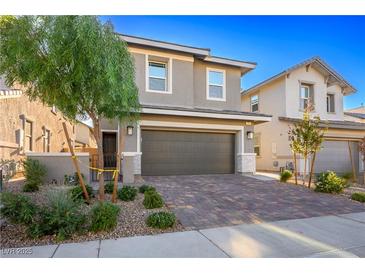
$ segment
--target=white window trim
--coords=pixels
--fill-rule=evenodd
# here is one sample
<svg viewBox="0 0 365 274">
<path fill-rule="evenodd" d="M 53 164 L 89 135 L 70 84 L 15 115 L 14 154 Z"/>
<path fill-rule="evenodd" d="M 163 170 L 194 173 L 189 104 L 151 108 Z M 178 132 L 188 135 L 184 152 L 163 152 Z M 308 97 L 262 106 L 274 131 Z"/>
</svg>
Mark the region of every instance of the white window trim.
<svg viewBox="0 0 365 274">
<path fill-rule="evenodd" d="M 308 84 L 301 83 L 300 86 L 300 99 L 299 97 L 300 110 L 303 111 L 306 109 L 302 107 L 301 101 L 303 100 L 307 100 L 307 105 L 308 107 L 308 102 L 310 102 L 310 85 L 306 85 Z M 307 88 L 308 90 L 308 96 L 306 97 L 302 97 L 302 88 Z M 304 107 L 304 104 L 303 105 Z"/>
<path fill-rule="evenodd" d="M 206 98 L 207 100 L 218 101 L 226 101 L 226 71 L 224 70 L 213 68 L 209 68 L 209 66 L 206 70 Z M 223 86 L 223 98 L 220 98 L 210 97 L 209 92 L 209 72 L 219 72 L 223 73 L 223 83 L 222 88 Z M 219 86 L 221 85 L 217 85 L 215 86 Z"/>
<path fill-rule="evenodd" d="M 24 152 L 30 152 L 34 151 L 34 120 L 24 116 L 23 119 L 23 130 L 24 134 L 23 139 L 23 144 Z M 31 125 L 31 134 L 29 135 L 26 134 L 26 124 L 28 121 Z M 25 147 L 26 143 L 26 138 L 29 137 L 30 137 L 30 150 L 29 150 Z"/>
<path fill-rule="evenodd" d="M 259 112 L 260 107 L 259 100 L 260 102 L 260 98 L 258 94 L 257 94 L 250 96 L 250 111 L 253 112 Z M 253 111 L 252 106 L 253 106 L 252 101 L 252 97 L 255 97 L 253 96 L 257 96 L 258 100 L 257 98 L 257 104 L 258 106 L 257 111 Z"/>
<path fill-rule="evenodd" d="M 326 97 L 326 110 L 328 114 L 336 114 L 336 97 L 335 93 L 327 92 Z M 329 95 L 333 96 L 334 100 L 333 99 L 334 105 L 333 107 L 334 111 L 332 112 L 327 110 L 328 106 L 328 102 L 327 100 Z"/>
<path fill-rule="evenodd" d="M 145 76 L 146 74 L 145 83 L 146 83 L 145 88 L 146 92 L 164 94 L 172 94 L 172 58 L 168 58 L 167 67 L 167 86 L 167 90 L 165 91 L 153 90 L 149 89 L 149 62 L 150 62 L 148 53 L 145 56 Z M 166 64 L 165 62 L 151 60 L 151 62 L 157 63 Z"/>
<path fill-rule="evenodd" d="M 49 128 L 45 127 L 43 127 L 43 152 L 47 153 L 51 151 L 51 130 Z M 48 141 L 48 143 L 49 151 L 45 151 L 47 150 L 46 147 L 46 134 L 47 130 L 49 132 Z"/>
</svg>

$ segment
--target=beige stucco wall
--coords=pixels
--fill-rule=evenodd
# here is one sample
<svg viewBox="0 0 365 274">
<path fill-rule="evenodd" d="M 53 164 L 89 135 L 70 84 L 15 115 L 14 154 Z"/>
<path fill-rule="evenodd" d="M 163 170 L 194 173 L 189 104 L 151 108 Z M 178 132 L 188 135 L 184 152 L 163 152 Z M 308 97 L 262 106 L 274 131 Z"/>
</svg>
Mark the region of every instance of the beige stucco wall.
<svg viewBox="0 0 365 274">
<path fill-rule="evenodd" d="M 43 152 L 44 143 L 43 134 L 43 127 L 46 127 L 51 132 L 50 145 L 50 152 L 59 152 L 67 147 L 66 139 L 63 130 L 62 123 L 64 119 L 62 115 L 58 110 L 56 113 L 51 112 L 51 108 L 37 101 L 30 101 L 27 96 L 21 95 L 20 97 L 4 99 L 0 97 L 0 118 L 0 159 L 13 159 L 17 161 L 24 158 L 24 151 L 19 148 L 19 129 L 23 128 L 23 117 L 33 121 L 33 152 Z M 71 137 L 74 138 L 74 132 L 72 124 L 67 121 L 68 131 Z"/>
</svg>

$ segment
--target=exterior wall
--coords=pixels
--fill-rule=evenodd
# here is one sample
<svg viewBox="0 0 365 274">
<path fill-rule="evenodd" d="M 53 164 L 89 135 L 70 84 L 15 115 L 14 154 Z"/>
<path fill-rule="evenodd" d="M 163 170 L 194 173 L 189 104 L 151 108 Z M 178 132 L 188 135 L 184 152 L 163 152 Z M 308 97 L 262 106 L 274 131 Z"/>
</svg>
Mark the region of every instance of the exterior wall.
<svg viewBox="0 0 365 274">
<path fill-rule="evenodd" d="M 55 180 L 59 183 L 64 183 L 64 175 L 73 175 L 76 171 L 71 158 L 71 154 L 66 152 L 64 153 L 31 153 L 26 154 L 29 159 L 37 160 L 47 168 L 47 174 L 44 183 L 50 183 Z M 85 178 L 85 183 L 90 183 L 90 175 L 88 166 L 89 166 L 89 153 L 76 153 L 77 158 L 81 162 L 80 167 L 80 171 L 84 174 Z"/>
<path fill-rule="evenodd" d="M 136 74 L 136 82 L 139 92 L 139 99 L 141 104 L 152 105 L 191 107 L 205 108 L 225 110 L 241 110 L 240 99 L 240 85 L 241 73 L 239 68 L 211 63 L 195 59 L 191 56 L 187 56 L 183 54 L 170 53 L 166 51 L 161 51 L 132 48 L 130 50 L 134 58 Z M 160 56 L 166 59 L 171 59 L 171 82 L 172 86 L 171 93 L 150 92 L 146 90 L 146 75 L 147 55 L 158 57 Z M 226 87 L 226 101 L 217 101 L 207 100 L 207 68 L 213 68 L 225 71 Z"/>
<path fill-rule="evenodd" d="M 343 96 L 341 92 L 341 88 L 337 85 L 327 87 L 324 76 L 314 68 L 310 67 L 307 73 L 305 66 L 291 72 L 288 77 L 285 78 L 286 86 L 286 104 L 285 108 L 287 117 L 298 118 L 302 118 L 303 113 L 300 109 L 300 103 L 299 99 L 300 85 L 301 82 L 314 85 L 314 105 L 315 109 L 312 115 L 317 115 L 323 120 L 344 120 L 343 105 Z M 333 93 L 335 96 L 335 114 L 327 113 L 326 100 L 327 93 Z"/>
<path fill-rule="evenodd" d="M 77 122 L 75 126 L 75 137 L 76 143 L 82 144 L 83 145 L 87 147 L 96 147 L 96 143 L 95 138 L 91 135 L 90 130 L 88 126 L 80 122 Z"/>
<path fill-rule="evenodd" d="M 68 147 L 66 139 L 63 130 L 62 123 L 64 119 L 60 112 L 53 113 L 50 108 L 37 101 L 30 101 L 26 95 L 18 95 L 20 96 L 9 98 L 0 96 L 0 118 L 0 130 L 1 134 L 0 139 L 0 159 L 13 159 L 17 161 L 24 158 L 23 143 L 20 143 L 20 131 L 23 127 L 23 118 L 30 119 L 33 123 L 33 152 L 44 152 L 44 140 L 43 136 L 44 132 L 43 127 L 51 131 L 50 146 L 50 152 L 59 152 Z M 72 139 L 74 139 L 74 131 L 72 123 L 67 122 L 68 131 Z"/>
</svg>

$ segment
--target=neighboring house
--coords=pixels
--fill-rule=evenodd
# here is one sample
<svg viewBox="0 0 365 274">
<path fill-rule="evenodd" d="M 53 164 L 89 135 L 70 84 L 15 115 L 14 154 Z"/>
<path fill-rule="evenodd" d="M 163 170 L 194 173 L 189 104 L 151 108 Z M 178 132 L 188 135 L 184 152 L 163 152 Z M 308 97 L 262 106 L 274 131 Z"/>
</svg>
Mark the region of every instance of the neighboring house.
<svg viewBox="0 0 365 274">
<path fill-rule="evenodd" d="M 255 172 L 255 157 L 253 149 L 253 129 L 254 125 L 272 120 L 270 115 L 241 111 L 240 88 L 241 77 L 256 67 L 255 63 L 211 56 L 210 49 L 198 48 L 124 35 L 120 38 L 127 42 L 129 50 L 134 59 L 136 75 L 135 79 L 139 92 L 139 99 L 142 106 L 140 120 L 137 124 L 125 124 L 121 125 L 116 121 L 106 121 L 102 123 L 105 166 L 115 166 L 115 161 L 109 161 L 107 155 L 115 155 L 120 145 L 125 160 L 122 169 L 124 176 L 134 175 L 161 175 L 239 173 L 250 173 Z M 132 166 L 126 162 L 129 156 Z"/>
<path fill-rule="evenodd" d="M 362 105 L 362 106 L 352 109 L 346 110 L 344 114 L 345 114 L 345 120 L 358 122 L 365 123 L 365 106 Z"/>
<path fill-rule="evenodd" d="M 75 129 L 74 128 L 75 136 L 75 140 L 74 147 L 76 151 L 88 151 L 87 147 L 88 148 L 96 148 L 96 142 L 94 137 L 91 133 L 92 127 L 89 125 L 81 121 L 79 121 L 74 125 Z"/>
<path fill-rule="evenodd" d="M 315 172 L 317 173 L 328 170 L 333 170 L 341 173 L 352 172 L 354 166 L 356 173 L 365 169 L 359 155 L 358 142 L 365 134 L 365 125 L 358 122 L 346 121 L 343 109 L 343 97 L 355 93 L 355 88 L 353 87 L 327 64 L 319 58 L 315 57 L 298 64 L 242 92 L 242 111 L 248 111 L 261 112 L 273 115 L 272 122 L 259 125 L 255 127 L 255 151 L 257 155 L 256 161 L 258 170 L 273 171 L 278 171 L 283 167 L 290 167 L 293 163 L 293 156 L 289 147 L 288 130 L 293 123 L 299 121 L 303 116 L 303 111 L 310 102 L 314 107 L 313 116 L 319 116 L 323 122 L 322 127 L 328 127 L 322 149 L 318 154 L 315 164 Z M 301 158 L 299 162 L 300 170 L 303 171 L 304 162 Z M 351 153 L 353 165 L 351 164 L 350 152 Z"/>
<path fill-rule="evenodd" d="M 62 115 L 56 108 L 46 106 L 37 101 L 30 101 L 20 88 L 11 88 L 6 85 L 3 78 L 0 76 L 0 133 L 0 159 L 5 160 L 13 160 L 18 161 L 24 158 L 26 152 L 39 152 L 43 153 L 54 152 L 62 152 L 67 146 L 65 135 L 63 131 L 62 123 L 64 119 Z M 73 124 L 67 122 L 70 137 L 74 139 L 75 131 Z"/>
</svg>

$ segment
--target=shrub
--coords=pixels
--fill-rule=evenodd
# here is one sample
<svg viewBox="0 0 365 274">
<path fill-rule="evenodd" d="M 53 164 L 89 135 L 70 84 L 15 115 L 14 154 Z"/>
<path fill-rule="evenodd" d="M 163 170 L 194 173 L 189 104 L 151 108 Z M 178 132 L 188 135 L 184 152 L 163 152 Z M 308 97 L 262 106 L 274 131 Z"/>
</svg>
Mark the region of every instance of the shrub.
<svg viewBox="0 0 365 274">
<path fill-rule="evenodd" d="M 109 202 L 99 202 L 92 208 L 91 213 L 91 223 L 90 230 L 93 231 L 105 231 L 112 230 L 117 224 L 117 218 L 120 211 L 119 207 Z"/>
<path fill-rule="evenodd" d="M 24 191 L 28 190 L 29 191 L 35 191 L 39 189 L 39 185 L 42 183 L 45 176 L 47 172 L 45 166 L 44 166 L 37 160 L 33 160 L 28 158 L 23 162 L 25 177 L 27 182 L 24 186 Z"/>
<path fill-rule="evenodd" d="M 22 190 L 24 191 L 22 192 L 35 192 L 39 190 L 39 185 L 33 182 L 28 182 L 30 183 L 25 183 Z"/>
<path fill-rule="evenodd" d="M 365 203 L 365 193 L 363 192 L 359 192 L 357 193 L 353 193 L 351 197 L 352 200 L 355 200 L 360 202 Z"/>
<path fill-rule="evenodd" d="M 280 181 L 283 182 L 287 182 L 292 176 L 292 172 L 288 170 L 284 170 L 280 175 Z"/>
<path fill-rule="evenodd" d="M 74 201 L 81 201 L 85 200 L 84 194 L 81 185 L 79 185 L 74 187 L 70 190 L 70 192 L 71 196 Z M 91 186 L 86 184 L 85 186 L 87 191 L 89 195 L 89 197 L 93 197 L 93 190 Z"/>
<path fill-rule="evenodd" d="M 135 198 L 137 194 L 137 189 L 135 187 L 129 186 L 123 186 L 122 188 L 118 190 L 118 198 L 123 201 L 133 201 Z"/>
<path fill-rule="evenodd" d="M 148 209 L 161 208 L 164 204 L 164 202 L 160 194 L 155 191 L 150 190 L 145 192 L 144 195 L 143 205 Z"/>
<path fill-rule="evenodd" d="M 319 192 L 330 193 L 338 193 L 342 192 L 345 186 L 345 180 L 342 178 L 336 175 L 336 173 L 332 171 L 328 171 L 320 174 L 317 178 L 316 187 L 315 186 L 315 191 Z"/>
<path fill-rule="evenodd" d="M 146 220 L 146 222 L 147 226 L 155 228 L 164 229 L 171 227 L 175 224 L 176 218 L 174 214 L 173 213 L 165 212 L 157 212 L 157 213 L 150 214 Z"/>
<path fill-rule="evenodd" d="M 153 186 L 147 185 L 143 185 L 139 187 L 139 192 L 141 193 L 145 193 L 147 191 L 156 191 L 156 190 Z"/>
<path fill-rule="evenodd" d="M 0 210 L 2 216 L 7 217 L 11 221 L 15 223 L 29 224 L 32 223 L 35 216 L 37 212 L 37 206 L 31 202 L 30 198 L 23 195 L 10 193 L 1 193 L 1 202 L 2 206 Z"/>
<path fill-rule="evenodd" d="M 104 187 L 104 189 L 105 193 L 112 194 L 113 192 L 114 186 L 114 182 L 110 182 L 112 181 L 108 182 L 107 182 Z"/>
<path fill-rule="evenodd" d="M 63 240 L 69 238 L 73 234 L 82 230 L 84 225 L 86 222 L 86 216 L 81 209 L 81 203 L 74 200 L 69 192 L 65 191 L 58 191 L 54 192 L 51 192 L 48 197 L 48 205 L 42 207 L 40 211 L 39 210 L 38 220 L 31 225 L 28 229 L 28 235 L 32 237 L 38 237 L 44 235 L 56 235 L 57 240 Z"/>
<path fill-rule="evenodd" d="M 76 186 L 80 184 L 80 181 L 77 173 L 76 171 L 73 175 L 69 175 L 65 174 L 64 177 L 64 183 L 67 185 L 74 185 Z M 82 179 L 83 177 L 83 179 L 85 183 L 85 179 L 86 179 L 84 174 L 82 172 L 81 175 Z"/>
</svg>

